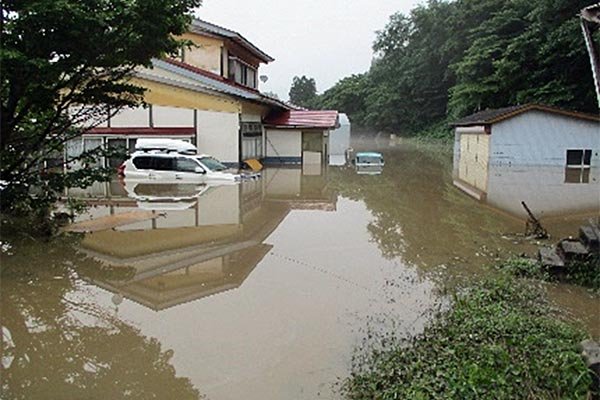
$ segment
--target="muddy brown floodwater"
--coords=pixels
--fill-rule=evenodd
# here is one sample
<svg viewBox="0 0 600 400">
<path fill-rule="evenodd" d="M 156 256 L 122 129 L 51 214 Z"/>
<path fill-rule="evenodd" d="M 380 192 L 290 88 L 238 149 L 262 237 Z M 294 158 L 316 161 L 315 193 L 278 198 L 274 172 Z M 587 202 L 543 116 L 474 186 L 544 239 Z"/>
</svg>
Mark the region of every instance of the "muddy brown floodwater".
<svg viewBox="0 0 600 400">
<path fill-rule="evenodd" d="M 383 143 L 356 144 L 357 148 L 383 151 L 387 162 L 381 175 L 360 175 L 352 167 L 322 169 L 268 168 L 261 179 L 237 185 L 99 184 L 83 192 L 71 191 L 72 196 L 86 197 L 92 206 L 82 220 L 139 210 L 155 211 L 166 215 L 96 233 L 65 237 L 52 242 L 14 241 L 2 257 L 2 398 L 29 399 L 117 398 L 208 399 L 339 399 L 335 384 L 349 374 L 352 355 L 371 331 L 393 329 L 396 334 L 411 336 L 421 331 L 430 314 L 439 307 L 444 287 L 460 279 L 491 273 L 486 266 L 512 254 L 535 253 L 535 244 L 523 239 L 524 223 L 512 201 L 533 194 L 515 181 L 512 200 L 505 196 L 496 204 L 480 203 L 452 186 L 452 153 L 441 147 Z M 563 285 L 549 285 L 552 299 L 597 337 L 600 331 L 599 298 L 580 288 Z M 554 239 L 574 233 L 590 215 L 589 203 L 543 219 Z M 532 201 L 542 207 L 544 192 L 536 189 Z"/>
</svg>

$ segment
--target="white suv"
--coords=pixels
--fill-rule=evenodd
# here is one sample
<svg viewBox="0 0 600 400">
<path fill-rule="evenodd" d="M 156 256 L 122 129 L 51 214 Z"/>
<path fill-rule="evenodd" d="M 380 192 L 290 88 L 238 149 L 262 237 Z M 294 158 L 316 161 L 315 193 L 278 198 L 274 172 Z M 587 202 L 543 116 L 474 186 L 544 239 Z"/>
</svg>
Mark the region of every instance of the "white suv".
<svg viewBox="0 0 600 400">
<path fill-rule="evenodd" d="M 190 182 L 223 181 L 235 182 L 242 179 L 241 175 L 230 170 L 224 165 L 216 159 L 208 155 L 192 155 L 177 153 L 157 151 L 136 151 L 118 169 L 118 174 L 128 180 L 155 180 L 163 182 L 177 182 L 179 181 Z"/>
</svg>

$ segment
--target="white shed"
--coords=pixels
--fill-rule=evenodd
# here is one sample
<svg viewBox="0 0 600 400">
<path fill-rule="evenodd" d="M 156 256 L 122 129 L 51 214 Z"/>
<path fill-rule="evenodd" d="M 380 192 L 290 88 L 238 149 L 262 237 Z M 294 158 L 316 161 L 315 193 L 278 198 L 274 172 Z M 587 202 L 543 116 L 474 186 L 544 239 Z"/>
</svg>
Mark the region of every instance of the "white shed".
<svg viewBox="0 0 600 400">
<path fill-rule="evenodd" d="M 600 116 L 575 112 L 534 104 L 529 104 L 479 112 L 454 123 L 455 129 L 454 164 L 454 182 L 460 188 L 477 198 L 484 199 L 489 191 L 489 183 L 492 172 L 490 166 L 534 166 L 554 167 L 564 170 L 565 182 L 569 181 L 574 171 L 588 171 L 600 167 Z"/>
<path fill-rule="evenodd" d="M 344 165 L 346 162 L 346 152 L 349 147 L 350 149 L 351 124 L 349 119 L 346 114 L 340 113 L 339 116 L 339 127 L 329 133 L 329 165 Z"/>
<path fill-rule="evenodd" d="M 288 111 L 272 113 L 263 121 L 266 129 L 265 136 L 266 151 L 263 161 L 267 164 L 297 164 L 320 173 L 320 168 L 327 163 L 329 151 L 329 144 L 328 137 L 339 125 L 338 111 L 333 110 L 286 110 Z"/>
</svg>

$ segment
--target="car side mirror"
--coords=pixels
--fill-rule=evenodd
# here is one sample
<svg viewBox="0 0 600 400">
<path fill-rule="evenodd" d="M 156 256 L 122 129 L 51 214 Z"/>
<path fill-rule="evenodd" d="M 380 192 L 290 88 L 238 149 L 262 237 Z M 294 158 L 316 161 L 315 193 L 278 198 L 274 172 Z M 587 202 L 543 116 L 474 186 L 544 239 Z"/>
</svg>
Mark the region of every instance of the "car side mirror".
<svg viewBox="0 0 600 400">
<path fill-rule="evenodd" d="M 204 174 L 205 172 L 205 170 L 203 168 L 199 167 L 195 167 L 195 173 Z"/>
</svg>

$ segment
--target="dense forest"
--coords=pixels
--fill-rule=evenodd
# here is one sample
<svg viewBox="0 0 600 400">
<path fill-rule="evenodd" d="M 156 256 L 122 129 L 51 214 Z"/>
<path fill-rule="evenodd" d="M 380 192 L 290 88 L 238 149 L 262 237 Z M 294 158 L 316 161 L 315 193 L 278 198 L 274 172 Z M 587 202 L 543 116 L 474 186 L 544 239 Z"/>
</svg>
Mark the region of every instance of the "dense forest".
<svg viewBox="0 0 600 400">
<path fill-rule="evenodd" d="M 448 133 L 448 122 L 482 109 L 534 102 L 588 112 L 598 112 L 589 61 L 578 17 L 579 10 L 588 5 L 591 0 L 465 0 L 447 1 L 432 0 L 411 10 L 409 16 L 399 13 L 392 15 L 386 27 L 378 32 L 374 47 L 375 55 L 370 71 L 344 78 L 311 102 L 314 108 L 337 109 L 348 114 L 355 125 L 407 135 L 443 135 Z"/>
</svg>

